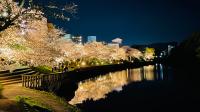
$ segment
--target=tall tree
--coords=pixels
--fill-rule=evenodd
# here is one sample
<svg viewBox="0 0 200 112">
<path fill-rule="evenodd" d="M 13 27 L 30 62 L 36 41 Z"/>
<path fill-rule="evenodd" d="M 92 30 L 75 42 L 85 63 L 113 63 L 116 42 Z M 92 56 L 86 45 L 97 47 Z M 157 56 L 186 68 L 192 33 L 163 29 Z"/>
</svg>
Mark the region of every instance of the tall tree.
<svg viewBox="0 0 200 112">
<path fill-rule="evenodd" d="M 149 60 L 154 59 L 155 53 L 155 49 L 153 48 L 148 48 L 148 46 L 145 50 L 144 54 L 144 58 L 145 60 Z"/>
</svg>

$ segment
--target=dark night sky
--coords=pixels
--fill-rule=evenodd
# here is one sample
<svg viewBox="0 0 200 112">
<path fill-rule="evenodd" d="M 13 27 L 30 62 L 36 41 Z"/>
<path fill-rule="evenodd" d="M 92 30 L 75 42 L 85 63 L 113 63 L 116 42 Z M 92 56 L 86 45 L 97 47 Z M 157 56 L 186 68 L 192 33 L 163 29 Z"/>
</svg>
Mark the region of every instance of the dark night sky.
<svg viewBox="0 0 200 112">
<path fill-rule="evenodd" d="M 63 27 L 70 33 L 76 35 L 81 35 L 85 36 L 90 35 L 96 35 L 98 41 L 103 41 L 110 42 L 113 38 L 120 37 L 123 39 L 123 43 L 128 45 L 135 44 L 145 44 L 158 42 L 162 42 L 177 41 L 179 42 L 183 40 L 193 32 L 196 31 L 200 31 L 200 0 L 80 0 L 78 1 L 74 0 L 78 3 L 79 7 L 78 15 L 78 19 L 74 19 L 68 23 L 58 23 L 59 26 Z"/>
</svg>

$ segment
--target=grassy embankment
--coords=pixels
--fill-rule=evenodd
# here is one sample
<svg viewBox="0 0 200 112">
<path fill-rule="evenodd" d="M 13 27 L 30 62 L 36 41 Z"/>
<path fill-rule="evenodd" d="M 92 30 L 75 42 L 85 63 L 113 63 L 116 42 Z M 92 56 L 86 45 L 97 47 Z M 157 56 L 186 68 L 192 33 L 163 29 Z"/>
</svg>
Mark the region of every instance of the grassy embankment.
<svg viewBox="0 0 200 112">
<path fill-rule="evenodd" d="M 43 112 L 43 111 L 48 112 L 54 112 L 54 107 L 53 109 L 50 105 L 49 106 L 47 102 L 46 105 L 44 102 L 36 100 L 34 98 L 22 96 L 16 96 L 16 100 L 19 107 L 22 112 L 26 112 L 27 111 L 25 107 L 24 109 L 24 105 L 27 105 L 25 106 L 29 109 L 28 110 L 32 111 L 36 111 Z M 30 91 L 36 92 L 40 94 L 42 94 L 54 100 L 64 106 L 65 109 L 70 112 L 81 112 L 79 108 L 78 110 L 78 108 L 67 103 L 65 99 L 62 98 L 55 95 L 55 94 L 43 91 L 33 90 Z"/>
<path fill-rule="evenodd" d="M 68 104 L 66 100 L 62 98 L 55 95 L 55 94 L 43 91 L 35 90 L 30 89 L 16 86 L 16 88 L 13 84 L 13 86 L 3 86 L 0 82 L 0 99 L 3 97 L 7 98 L 0 101 L 1 107 L 0 105 L 0 110 L 9 110 L 8 108 L 12 108 L 11 110 L 20 110 L 20 112 L 27 112 L 27 110 L 33 112 L 54 112 L 54 111 L 59 109 L 59 107 L 62 107 L 64 111 L 65 110 L 71 112 L 80 112 L 80 110 L 76 107 L 69 104 Z M 54 102 L 57 106 L 57 107 L 52 105 L 55 105 L 53 104 Z M 10 102 L 8 103 L 5 102 Z M 11 111 L 7 111 L 9 112 Z"/>
</svg>

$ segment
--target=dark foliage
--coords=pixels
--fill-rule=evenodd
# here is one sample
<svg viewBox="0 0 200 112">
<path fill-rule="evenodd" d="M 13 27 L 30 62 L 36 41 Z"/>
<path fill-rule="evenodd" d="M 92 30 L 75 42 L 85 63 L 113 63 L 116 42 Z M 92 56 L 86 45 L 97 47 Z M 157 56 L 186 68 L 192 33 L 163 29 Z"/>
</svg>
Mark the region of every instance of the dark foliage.
<svg viewBox="0 0 200 112">
<path fill-rule="evenodd" d="M 191 35 L 191 36 L 181 43 L 180 44 L 177 48 L 173 50 L 171 56 L 169 58 L 169 63 L 175 66 L 179 66 L 192 67 L 197 67 L 200 63 L 200 58 L 199 56 L 200 52 L 199 47 L 200 49 L 200 32 L 196 32 Z"/>
</svg>

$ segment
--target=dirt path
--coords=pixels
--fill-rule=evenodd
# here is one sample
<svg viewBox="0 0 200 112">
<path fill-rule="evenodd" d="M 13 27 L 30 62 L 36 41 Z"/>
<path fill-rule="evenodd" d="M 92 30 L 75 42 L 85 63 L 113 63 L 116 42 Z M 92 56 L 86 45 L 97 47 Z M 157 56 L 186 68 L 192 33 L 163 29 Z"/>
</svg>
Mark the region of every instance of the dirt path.
<svg viewBox="0 0 200 112">
<path fill-rule="evenodd" d="M 3 87 L 4 88 L 2 92 L 3 97 L 7 98 L 5 99 L 15 100 L 15 97 L 18 96 L 23 96 L 30 97 L 35 100 L 48 105 L 53 108 L 55 112 L 70 112 L 68 111 L 64 108 L 63 104 L 62 104 L 58 101 L 51 97 L 47 94 L 43 94 L 40 92 L 38 92 L 35 90 L 28 89 L 21 86 L 21 83 L 17 84 L 8 85 Z"/>
<path fill-rule="evenodd" d="M 0 99 L 0 112 L 20 112 L 20 110 L 14 101 L 6 99 Z"/>
</svg>

